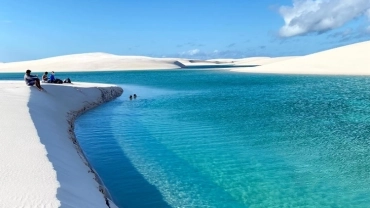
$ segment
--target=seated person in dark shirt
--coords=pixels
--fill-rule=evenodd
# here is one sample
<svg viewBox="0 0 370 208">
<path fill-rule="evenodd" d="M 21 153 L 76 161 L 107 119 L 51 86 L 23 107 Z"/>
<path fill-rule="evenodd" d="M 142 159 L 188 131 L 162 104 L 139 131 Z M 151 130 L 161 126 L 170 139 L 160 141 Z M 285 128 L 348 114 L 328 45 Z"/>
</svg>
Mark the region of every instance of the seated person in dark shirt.
<svg viewBox="0 0 370 208">
<path fill-rule="evenodd" d="M 50 81 L 48 77 L 48 72 L 45 72 L 42 77 L 42 82 L 50 83 Z"/>
</svg>

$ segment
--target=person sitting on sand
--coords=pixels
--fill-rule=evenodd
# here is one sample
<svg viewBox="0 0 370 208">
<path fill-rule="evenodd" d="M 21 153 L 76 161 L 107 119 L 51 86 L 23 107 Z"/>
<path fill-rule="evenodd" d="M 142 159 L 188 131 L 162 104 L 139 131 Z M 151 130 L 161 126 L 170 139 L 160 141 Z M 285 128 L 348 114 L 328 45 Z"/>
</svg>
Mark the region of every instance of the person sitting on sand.
<svg viewBox="0 0 370 208">
<path fill-rule="evenodd" d="M 36 86 L 39 90 L 43 90 L 43 88 L 41 86 L 39 78 L 38 79 L 37 75 L 31 75 L 31 70 L 28 69 L 26 72 L 25 76 L 24 74 L 24 79 L 27 85 L 30 86 L 36 85 Z"/>
<path fill-rule="evenodd" d="M 50 77 L 50 83 L 63 84 L 63 81 L 62 80 L 55 77 L 55 73 L 53 70 L 52 73 Z"/>
<path fill-rule="evenodd" d="M 54 72 L 53 70 L 52 73 L 50 76 L 50 82 L 53 83 L 54 83 L 55 79 Z"/>
<path fill-rule="evenodd" d="M 45 72 L 42 77 L 42 82 L 50 82 L 49 78 L 48 77 L 48 72 Z"/>
</svg>

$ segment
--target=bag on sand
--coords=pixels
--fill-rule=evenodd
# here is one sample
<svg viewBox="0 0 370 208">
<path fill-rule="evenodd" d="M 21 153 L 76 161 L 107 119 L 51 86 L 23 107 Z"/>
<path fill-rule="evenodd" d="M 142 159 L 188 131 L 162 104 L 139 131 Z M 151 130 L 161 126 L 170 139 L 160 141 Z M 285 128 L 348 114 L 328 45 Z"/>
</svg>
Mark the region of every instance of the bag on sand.
<svg viewBox="0 0 370 208">
<path fill-rule="evenodd" d="M 70 78 L 68 78 L 64 80 L 64 83 L 71 83 L 71 82 Z"/>
<path fill-rule="evenodd" d="M 57 84 L 62 84 L 64 82 L 62 80 L 58 79 L 57 79 L 53 82 Z"/>
</svg>

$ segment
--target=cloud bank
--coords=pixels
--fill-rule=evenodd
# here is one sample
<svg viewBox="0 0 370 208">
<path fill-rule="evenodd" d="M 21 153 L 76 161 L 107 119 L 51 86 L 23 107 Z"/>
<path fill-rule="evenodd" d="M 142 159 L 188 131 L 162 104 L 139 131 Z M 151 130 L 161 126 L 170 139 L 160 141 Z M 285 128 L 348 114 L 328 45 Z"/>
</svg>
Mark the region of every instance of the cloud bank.
<svg viewBox="0 0 370 208">
<path fill-rule="evenodd" d="M 283 6 L 279 8 L 279 12 L 284 19 L 285 25 L 280 29 L 279 34 L 282 37 L 290 37 L 309 34 L 310 33 L 320 33 L 343 26 L 346 23 L 356 18 L 366 16 L 370 21 L 370 0 L 293 0 L 293 6 Z"/>
</svg>

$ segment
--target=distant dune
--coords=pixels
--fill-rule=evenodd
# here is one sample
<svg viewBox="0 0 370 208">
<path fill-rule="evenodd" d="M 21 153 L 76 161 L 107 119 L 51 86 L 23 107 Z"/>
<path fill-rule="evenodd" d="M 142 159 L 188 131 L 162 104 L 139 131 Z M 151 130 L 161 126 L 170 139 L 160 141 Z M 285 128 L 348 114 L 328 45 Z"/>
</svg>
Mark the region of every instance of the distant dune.
<svg viewBox="0 0 370 208">
<path fill-rule="evenodd" d="M 242 65 L 262 65 L 285 58 L 255 57 L 239 59 L 222 59 L 200 60 L 193 60 L 177 58 L 156 58 L 141 56 L 123 56 L 104 53 L 87 53 L 83 54 L 77 54 L 60 56 L 36 60 L 17 62 L 4 63 L 0 65 L 0 72 L 23 72 L 28 69 L 30 69 L 34 72 L 54 71 L 63 72 L 92 71 L 115 71 L 122 70 L 165 69 L 178 69 L 182 65 L 176 64 L 180 62 L 187 66 L 195 66 L 220 67 L 232 64 L 237 66 Z"/>
<path fill-rule="evenodd" d="M 52 71 L 56 71 L 60 72 L 65 71 L 89 71 L 120 70 L 152 69 L 174 69 L 179 68 L 174 62 L 180 59 L 170 58 L 154 58 L 142 56 L 122 56 L 103 53 L 88 53 L 84 54 L 78 54 L 61 56 L 29 61 L 15 62 L 5 63 L 0 65 L 0 72 L 23 72 L 28 69 L 30 69 L 35 72 Z"/>
<path fill-rule="evenodd" d="M 195 67 L 199 65 L 205 67 L 218 67 L 234 65 L 240 67 L 236 68 L 232 68 L 232 71 L 256 73 L 304 74 L 321 74 L 354 75 L 370 75 L 370 59 L 368 54 L 370 54 L 370 41 L 366 41 L 329 50 L 304 56 L 294 57 L 253 57 L 238 59 L 221 59 L 199 60 L 193 60 L 177 58 L 154 58 L 142 56 L 122 56 L 104 53 L 92 53 L 68 55 L 42 59 L 29 61 L 6 63 L 0 63 L 0 72 L 24 72 L 27 68 L 35 72 L 52 71 L 64 72 L 69 71 L 85 71 L 126 70 L 155 69 L 176 69 L 183 65 Z M 257 67 L 242 67 L 248 65 L 253 66 L 257 65 Z"/>
<path fill-rule="evenodd" d="M 238 61 L 234 63 L 237 65 L 259 65 L 261 66 L 278 62 L 283 61 L 294 58 L 296 58 L 299 56 L 290 56 L 286 57 L 263 57 L 247 58 L 241 59 Z"/>
<path fill-rule="evenodd" d="M 370 75 L 370 60 L 369 56 L 370 52 L 370 41 L 366 41 L 329 50 L 321 52 L 277 62 L 262 66 L 253 68 L 241 68 L 233 69 L 233 71 L 243 72 L 264 73 L 296 74 L 322 74 L 345 75 Z"/>
<path fill-rule="evenodd" d="M 207 60 L 207 62 L 226 63 L 232 63 L 236 65 L 234 66 L 251 65 L 256 65 L 260 66 L 269 64 L 273 63 L 290 59 L 298 57 L 299 56 L 289 56 L 285 57 L 252 57 L 237 59 L 213 59 Z"/>
<path fill-rule="evenodd" d="M 271 58 L 269 57 L 248 57 L 248 58 L 232 59 L 221 59 L 223 58 L 217 59 L 211 59 L 206 61 L 216 62 L 231 63 L 245 62 L 250 61 L 252 61 L 266 59 Z"/>
</svg>

